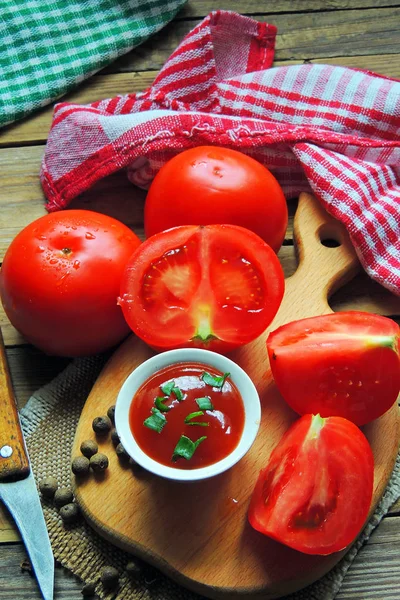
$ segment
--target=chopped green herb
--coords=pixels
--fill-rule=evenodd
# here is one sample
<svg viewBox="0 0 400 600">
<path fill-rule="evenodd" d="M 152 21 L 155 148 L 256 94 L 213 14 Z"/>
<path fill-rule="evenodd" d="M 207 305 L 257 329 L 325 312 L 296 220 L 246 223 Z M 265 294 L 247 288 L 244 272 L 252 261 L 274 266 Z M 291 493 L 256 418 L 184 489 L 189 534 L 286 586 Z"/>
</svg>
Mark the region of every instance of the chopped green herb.
<svg viewBox="0 0 400 600">
<path fill-rule="evenodd" d="M 211 401 L 210 397 L 206 396 L 207 397 L 202 397 L 195 400 L 201 410 L 214 410 L 214 407 Z"/>
<path fill-rule="evenodd" d="M 182 401 L 184 400 L 184 396 L 180 388 L 175 386 L 174 388 L 173 386 L 172 392 L 180 403 Z"/>
<path fill-rule="evenodd" d="M 186 418 L 185 416 L 184 422 L 187 423 L 192 419 L 197 417 L 199 416 L 203 416 L 204 414 L 205 413 L 201 410 L 199 411 L 194 412 L 190 413 Z"/>
<path fill-rule="evenodd" d="M 226 373 L 225 372 L 223 376 L 214 376 L 207 372 L 203 372 L 201 376 L 202 380 L 208 385 L 218 388 L 222 388 L 226 379 L 230 376 L 230 373 Z"/>
<path fill-rule="evenodd" d="M 207 439 L 207 436 L 201 436 L 195 443 L 186 436 L 182 435 L 179 440 L 173 452 L 172 461 L 176 462 L 180 458 L 185 458 L 186 460 L 190 460 L 200 443 Z"/>
<path fill-rule="evenodd" d="M 156 408 L 151 408 L 152 415 L 144 420 L 143 424 L 150 429 L 160 433 L 167 422 L 165 415 Z"/>
<path fill-rule="evenodd" d="M 162 412 L 166 412 L 170 411 L 172 407 L 164 404 L 165 400 L 168 400 L 164 397 L 157 397 L 154 402 L 155 405 L 158 410 Z"/>
<path fill-rule="evenodd" d="M 196 449 L 200 444 L 200 443 L 207 439 L 207 436 L 201 436 L 194 444 Z"/>
<path fill-rule="evenodd" d="M 162 391 L 166 396 L 170 396 L 170 395 L 172 391 L 175 386 L 175 381 L 173 380 L 170 381 L 160 386 Z"/>
<path fill-rule="evenodd" d="M 208 424 L 210 423 L 206 422 L 193 421 L 191 420 L 199 416 L 203 416 L 204 415 L 204 411 L 198 411 L 190 413 L 186 418 L 185 416 L 184 422 L 189 425 L 208 426 L 210 425 Z"/>
</svg>

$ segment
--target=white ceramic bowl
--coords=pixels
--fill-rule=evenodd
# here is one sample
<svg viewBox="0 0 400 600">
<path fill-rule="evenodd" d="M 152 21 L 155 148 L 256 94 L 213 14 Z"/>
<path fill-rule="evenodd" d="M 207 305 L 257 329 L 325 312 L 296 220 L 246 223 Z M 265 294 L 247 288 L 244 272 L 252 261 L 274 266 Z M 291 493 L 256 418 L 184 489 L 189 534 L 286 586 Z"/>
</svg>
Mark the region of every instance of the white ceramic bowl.
<svg viewBox="0 0 400 600">
<path fill-rule="evenodd" d="M 191 348 L 183 348 L 164 352 L 152 357 L 137 367 L 127 378 L 121 388 L 116 401 L 115 414 L 115 425 L 122 444 L 133 460 L 147 470 L 162 477 L 176 480 L 191 481 L 208 478 L 221 473 L 232 467 L 245 455 L 252 445 L 258 432 L 261 416 L 261 408 L 258 394 L 252 381 L 245 371 L 234 362 L 223 355 L 207 350 Z M 243 432 L 238 444 L 232 452 L 224 458 L 209 466 L 187 470 L 163 465 L 148 456 L 139 446 L 136 442 L 129 425 L 129 412 L 133 397 L 139 388 L 148 378 L 161 369 L 170 365 L 186 362 L 193 362 L 211 366 L 223 373 L 230 372 L 230 378 L 236 386 L 241 395 L 244 404 L 245 418 Z"/>
</svg>

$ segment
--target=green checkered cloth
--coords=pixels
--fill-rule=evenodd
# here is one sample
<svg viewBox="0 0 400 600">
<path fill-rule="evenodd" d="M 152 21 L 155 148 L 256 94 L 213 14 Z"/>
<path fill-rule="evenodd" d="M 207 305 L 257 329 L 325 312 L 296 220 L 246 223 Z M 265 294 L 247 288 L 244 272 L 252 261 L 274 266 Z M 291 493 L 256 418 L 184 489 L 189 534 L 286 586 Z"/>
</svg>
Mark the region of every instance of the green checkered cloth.
<svg viewBox="0 0 400 600">
<path fill-rule="evenodd" d="M 0 127 L 19 119 L 59 97 L 124 53 L 141 43 L 171 20 L 186 0 L 0 0 Z"/>
</svg>

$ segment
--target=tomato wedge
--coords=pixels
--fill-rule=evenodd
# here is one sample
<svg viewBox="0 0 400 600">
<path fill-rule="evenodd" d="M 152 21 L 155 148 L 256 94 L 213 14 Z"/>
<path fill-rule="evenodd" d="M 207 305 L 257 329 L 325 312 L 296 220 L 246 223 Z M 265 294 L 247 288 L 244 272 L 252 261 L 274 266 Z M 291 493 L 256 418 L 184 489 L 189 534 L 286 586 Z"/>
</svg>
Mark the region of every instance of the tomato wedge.
<svg viewBox="0 0 400 600">
<path fill-rule="evenodd" d="M 373 455 L 367 439 L 357 426 L 342 417 L 331 417 L 324 419 L 319 416 L 305 415 L 293 424 L 272 453 L 267 467 L 261 471 L 252 496 L 248 514 L 251 525 L 258 531 L 290 547 L 307 554 L 326 555 L 346 548 L 355 538 L 366 521 L 372 500 L 374 468 Z"/>
<path fill-rule="evenodd" d="M 276 314 L 284 293 L 284 277 L 282 268 L 276 255 L 269 245 L 252 232 L 239 226 L 229 225 L 210 225 L 206 226 L 181 226 L 158 233 L 146 240 L 132 256 L 123 275 L 119 302 L 127 322 L 133 331 L 148 344 L 159 349 L 166 349 L 193 345 L 226 351 L 251 341 L 263 332 Z"/>
<path fill-rule="evenodd" d="M 267 346 L 272 372 L 276 383 L 286 402 L 299 414 L 318 413 L 323 417 L 336 415 L 344 417 L 361 426 L 385 413 L 396 401 L 400 388 L 400 327 L 390 318 L 363 312 L 349 311 L 300 320 L 285 325 L 268 335 Z"/>
</svg>

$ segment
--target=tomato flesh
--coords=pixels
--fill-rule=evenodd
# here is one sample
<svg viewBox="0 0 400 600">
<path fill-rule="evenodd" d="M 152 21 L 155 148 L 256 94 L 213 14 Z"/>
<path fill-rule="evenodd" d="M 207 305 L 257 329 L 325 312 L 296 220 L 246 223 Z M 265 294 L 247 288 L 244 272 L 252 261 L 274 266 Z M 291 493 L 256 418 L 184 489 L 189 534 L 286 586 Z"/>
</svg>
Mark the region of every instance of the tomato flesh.
<svg viewBox="0 0 400 600">
<path fill-rule="evenodd" d="M 400 327 L 393 321 L 385 317 L 356 311 L 349 311 L 305 319 L 284 325 L 269 335 L 267 345 L 272 372 L 276 383 L 285 400 L 299 414 L 318 413 L 323 417 L 336 415 L 344 417 L 361 426 L 379 417 L 391 407 L 398 397 L 400 386 L 400 364 L 399 351 Z"/>
<path fill-rule="evenodd" d="M 268 465 L 261 471 L 252 496 L 249 509 L 249 521 L 256 530 L 303 553 L 325 555 L 344 549 L 353 541 L 366 521 L 372 500 L 374 468 L 372 451 L 366 438 L 357 426 L 342 417 L 331 417 L 324 419 L 319 416 L 305 415 L 293 424 L 272 453 Z"/>
<path fill-rule="evenodd" d="M 185 470 L 204 467 L 215 463 L 229 455 L 238 444 L 243 430 L 245 417 L 243 401 L 239 392 L 231 380 L 227 377 L 222 388 L 218 389 L 204 383 L 201 377 L 204 371 L 216 376 L 224 375 L 213 367 L 194 363 L 181 363 L 164 368 L 157 372 L 142 385 L 134 396 L 130 409 L 129 422 L 135 440 L 146 454 L 161 464 Z M 180 401 L 172 394 L 163 401 L 170 410 L 164 413 L 167 423 L 160 433 L 146 427 L 143 422 L 151 413 L 155 398 L 164 395 L 160 387 L 172 380 L 182 393 L 184 399 Z M 172 462 L 173 450 L 183 434 L 194 442 L 202 436 L 207 437 L 198 447 L 190 460 L 182 459 Z M 213 405 L 213 410 L 204 411 L 203 415 L 198 416 L 193 420 L 205 425 L 191 425 L 185 422 L 185 417 L 200 410 L 196 399 L 207 396 Z"/>
<path fill-rule="evenodd" d="M 225 350 L 247 343 L 262 333 L 274 317 L 282 299 L 284 288 L 283 271 L 275 254 L 267 244 L 252 232 L 240 227 L 228 225 L 213 225 L 204 227 L 190 226 L 177 227 L 160 233 L 146 240 L 131 258 L 123 276 L 119 302 L 129 325 L 136 334 L 152 346 L 165 349 L 181 346 L 197 345 Z"/>
</svg>

